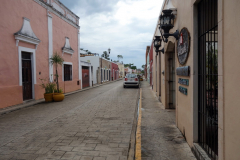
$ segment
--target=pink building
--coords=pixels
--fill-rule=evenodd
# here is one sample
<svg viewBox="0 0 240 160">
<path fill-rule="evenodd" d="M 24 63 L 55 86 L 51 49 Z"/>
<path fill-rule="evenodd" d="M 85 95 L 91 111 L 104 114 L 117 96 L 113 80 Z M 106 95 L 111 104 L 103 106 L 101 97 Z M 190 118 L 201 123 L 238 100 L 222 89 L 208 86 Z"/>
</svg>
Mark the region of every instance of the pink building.
<svg viewBox="0 0 240 160">
<path fill-rule="evenodd" d="M 112 62 L 111 68 L 112 66 L 111 71 L 112 74 L 111 75 L 112 79 L 111 77 L 112 80 L 117 80 L 119 78 L 119 74 L 118 71 L 119 73 L 118 69 L 118 65 L 117 64 Z"/>
<path fill-rule="evenodd" d="M 38 78 L 44 78 L 52 80 L 55 73 L 55 67 L 49 63 L 49 58 L 56 52 L 64 58 L 64 63 L 62 67 L 58 67 L 60 86 L 64 92 L 68 92 L 81 89 L 79 63 L 80 54 L 79 51 L 79 18 L 67 8 L 57 0 L 6 0 L 1 2 L 0 9 L 1 18 L 0 21 L 0 36 L 2 37 L 0 43 L 0 108 L 6 107 L 22 103 L 25 101 L 35 99 L 35 100 L 43 98 L 44 89 L 40 87 L 41 82 Z"/>
</svg>

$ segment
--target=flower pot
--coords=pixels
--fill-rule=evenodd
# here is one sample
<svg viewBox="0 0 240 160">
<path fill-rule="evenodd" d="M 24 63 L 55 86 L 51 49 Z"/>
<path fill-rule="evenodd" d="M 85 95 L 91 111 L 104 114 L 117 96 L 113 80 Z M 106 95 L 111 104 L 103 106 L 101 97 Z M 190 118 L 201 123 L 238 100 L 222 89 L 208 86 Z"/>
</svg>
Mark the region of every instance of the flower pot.
<svg viewBox="0 0 240 160">
<path fill-rule="evenodd" d="M 44 94 L 45 102 L 52 102 L 53 100 L 53 93 L 47 93 L 49 94 Z"/>
<path fill-rule="evenodd" d="M 56 102 L 62 101 L 64 98 L 64 94 L 62 93 L 54 93 L 53 96 L 53 100 Z"/>
</svg>

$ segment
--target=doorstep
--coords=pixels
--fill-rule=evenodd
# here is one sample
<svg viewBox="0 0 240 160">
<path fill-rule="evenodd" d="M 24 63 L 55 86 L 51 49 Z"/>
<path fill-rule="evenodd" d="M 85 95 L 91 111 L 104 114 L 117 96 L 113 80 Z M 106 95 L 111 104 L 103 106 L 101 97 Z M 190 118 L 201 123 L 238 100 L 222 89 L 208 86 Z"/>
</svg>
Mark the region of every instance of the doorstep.
<svg viewBox="0 0 240 160">
<path fill-rule="evenodd" d="M 39 104 L 40 103 L 44 103 L 45 101 L 44 99 L 41 99 L 37 100 L 32 100 L 24 101 L 23 103 L 12 106 L 11 106 L 4 108 L 0 109 L 0 116 L 14 111 L 24 108 Z M 66 96 L 80 92 L 88 90 L 94 88 L 104 85 L 118 81 L 123 80 L 121 79 L 117 79 L 119 80 L 111 81 L 106 83 L 95 85 L 91 87 L 86 88 L 71 92 L 65 93 L 64 95 Z"/>
<path fill-rule="evenodd" d="M 193 147 L 191 149 L 195 156 L 198 160 L 211 160 L 208 155 L 198 143 L 193 143 Z"/>
</svg>

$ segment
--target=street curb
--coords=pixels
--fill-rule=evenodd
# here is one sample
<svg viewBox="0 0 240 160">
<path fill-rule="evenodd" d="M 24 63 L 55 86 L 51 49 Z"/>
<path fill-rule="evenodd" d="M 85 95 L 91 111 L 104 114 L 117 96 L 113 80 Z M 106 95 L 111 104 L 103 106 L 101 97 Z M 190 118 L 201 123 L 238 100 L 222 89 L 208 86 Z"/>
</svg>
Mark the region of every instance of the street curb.
<svg viewBox="0 0 240 160">
<path fill-rule="evenodd" d="M 3 115 L 7 114 L 11 112 L 25 108 L 36 105 L 41 103 L 45 103 L 45 100 L 44 99 L 41 99 L 37 100 L 33 100 L 25 102 L 21 104 L 16 105 L 7 107 L 2 109 L 0 109 L 0 116 Z M 108 84 L 122 80 L 123 79 L 117 79 L 119 80 L 112 81 L 97 85 L 92 87 L 87 87 L 89 88 L 82 89 L 75 91 L 63 94 L 66 96 L 68 96 L 76 93 L 81 92 L 88 90 Z"/>
<path fill-rule="evenodd" d="M 138 106 L 140 94 L 140 88 L 138 91 L 138 99 L 136 101 L 136 105 L 135 110 L 133 123 L 131 133 L 128 152 L 128 158 L 126 159 L 131 160 L 135 160 L 135 153 L 136 137 L 137 124 L 138 110 Z"/>
</svg>

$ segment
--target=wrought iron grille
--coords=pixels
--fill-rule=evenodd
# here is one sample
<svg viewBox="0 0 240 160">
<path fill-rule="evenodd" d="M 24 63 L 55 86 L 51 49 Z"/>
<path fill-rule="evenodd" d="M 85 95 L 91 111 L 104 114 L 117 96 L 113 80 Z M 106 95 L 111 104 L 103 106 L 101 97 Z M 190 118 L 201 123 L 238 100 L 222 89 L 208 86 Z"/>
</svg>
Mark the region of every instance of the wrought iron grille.
<svg viewBox="0 0 240 160">
<path fill-rule="evenodd" d="M 199 82 L 198 91 L 199 98 L 198 105 L 198 133 L 199 143 L 212 159 L 218 159 L 218 38 L 218 4 L 218 0 L 201 0 L 198 6 L 198 16 L 199 36 L 198 40 L 199 44 L 198 48 L 198 66 L 199 70 L 198 81 Z"/>
</svg>

